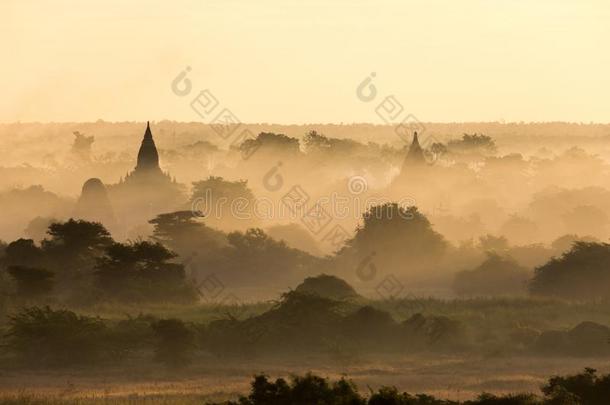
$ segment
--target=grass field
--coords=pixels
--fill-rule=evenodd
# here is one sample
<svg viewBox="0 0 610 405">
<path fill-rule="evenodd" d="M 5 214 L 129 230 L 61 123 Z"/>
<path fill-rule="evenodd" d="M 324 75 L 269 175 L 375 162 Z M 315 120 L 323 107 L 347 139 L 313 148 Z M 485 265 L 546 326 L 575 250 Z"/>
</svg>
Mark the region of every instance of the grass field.
<svg viewBox="0 0 610 405">
<path fill-rule="evenodd" d="M 346 376 L 354 381 L 362 394 L 387 384 L 412 393 L 424 392 L 443 398 L 463 400 L 474 397 L 484 391 L 493 393 L 530 392 L 538 393 L 540 385 L 551 376 L 577 373 L 587 367 L 593 367 L 604 373 L 610 372 L 610 358 L 590 357 L 551 357 L 535 356 L 504 349 L 504 341 L 512 329 L 518 326 L 542 330 L 571 328 L 585 320 L 608 325 L 610 318 L 610 303 L 578 303 L 550 300 L 522 299 L 492 299 L 448 300 L 416 298 L 396 301 L 371 301 L 367 303 L 389 312 L 399 322 L 416 313 L 447 316 L 460 321 L 485 335 L 493 335 L 492 344 L 482 347 L 477 354 L 446 354 L 427 352 L 416 354 L 383 354 L 338 352 L 325 355 L 300 355 L 293 358 L 222 358 L 201 352 L 189 368 L 179 371 L 170 371 L 155 363 L 138 359 L 114 367 L 109 365 L 59 370 L 38 370 L 24 369 L 8 363 L 0 364 L 0 404 L 196 404 L 233 398 L 248 391 L 250 380 L 254 374 L 263 373 L 276 377 L 312 372 L 330 378 Z M 136 316 L 140 313 L 151 314 L 161 318 L 175 317 L 189 322 L 206 323 L 226 316 L 237 308 L 212 305 L 127 307 L 108 304 L 91 308 L 75 310 L 80 313 L 99 316 L 110 321 L 124 319 L 127 315 Z M 262 313 L 274 304 L 268 302 L 247 305 L 238 310 L 241 318 Z"/>
<path fill-rule="evenodd" d="M 483 391 L 497 393 L 522 392 L 539 392 L 539 387 L 550 375 L 575 373 L 588 366 L 604 372 L 610 371 L 610 359 L 540 358 L 509 357 L 501 358 L 478 357 L 474 358 L 462 358 L 454 356 L 429 356 L 422 355 L 397 358 L 362 359 L 356 364 L 344 366 L 325 358 L 309 359 L 298 362 L 283 362 L 213 361 L 179 373 L 171 372 L 158 368 L 110 370 L 73 370 L 69 372 L 39 372 L 5 371 L 0 377 L 0 404 L 18 403 L 67 404 L 186 404 L 234 398 L 248 390 L 252 374 L 263 372 L 273 377 L 288 376 L 295 373 L 302 374 L 308 371 L 330 378 L 346 376 L 354 381 L 362 393 L 367 393 L 369 387 L 375 389 L 383 385 L 392 385 L 402 390 L 414 393 L 424 392 L 440 397 L 457 400 L 471 399 Z"/>
</svg>

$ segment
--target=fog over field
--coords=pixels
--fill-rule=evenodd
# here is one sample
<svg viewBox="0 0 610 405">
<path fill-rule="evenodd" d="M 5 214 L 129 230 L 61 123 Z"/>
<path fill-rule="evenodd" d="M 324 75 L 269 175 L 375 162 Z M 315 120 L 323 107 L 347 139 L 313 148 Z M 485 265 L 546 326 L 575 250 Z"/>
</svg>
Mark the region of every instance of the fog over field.
<svg viewBox="0 0 610 405">
<path fill-rule="evenodd" d="M 0 109 L 0 404 L 418 405 L 593 405 L 610 403 L 610 123 L 606 105 L 610 8 L 604 2 L 487 2 L 483 1 L 281 2 L 115 2 L 58 0 L 52 3 L 8 1 L 0 7 L 0 39 L 6 54 L 0 77 L 5 94 Z"/>
</svg>

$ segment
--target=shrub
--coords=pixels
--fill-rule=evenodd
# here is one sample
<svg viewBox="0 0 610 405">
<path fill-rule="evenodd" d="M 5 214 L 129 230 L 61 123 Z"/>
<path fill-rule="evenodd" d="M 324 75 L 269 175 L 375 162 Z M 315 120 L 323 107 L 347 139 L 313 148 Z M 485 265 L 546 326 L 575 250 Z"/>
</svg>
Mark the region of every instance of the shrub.
<svg viewBox="0 0 610 405">
<path fill-rule="evenodd" d="M 487 258 L 483 263 L 473 270 L 463 271 L 456 274 L 453 286 L 454 291 L 459 295 L 484 296 L 521 295 L 526 294 L 526 288 L 530 275 L 527 269 L 517 264 L 515 260 L 509 257 L 504 257 L 492 252 L 487 252 Z"/>
<path fill-rule="evenodd" d="M 568 299 L 585 299 L 610 298 L 610 244 L 603 243 L 575 242 L 571 250 L 565 253 L 559 258 L 554 258 L 542 266 L 536 268 L 534 277 L 530 285 L 530 292 L 535 295 L 550 296 Z"/>
<path fill-rule="evenodd" d="M 610 375 L 598 377 L 595 369 L 586 368 L 583 373 L 564 377 L 558 376 L 550 378 L 547 384 L 541 388 L 546 397 L 549 404 L 574 404 L 603 405 L 607 404 L 610 397 Z"/>
<path fill-rule="evenodd" d="M 192 361 L 192 354 L 194 350 L 194 334 L 180 319 L 165 319 L 154 322 L 151 326 L 156 339 L 155 352 L 155 360 L 167 366 L 172 368 L 185 366 Z"/>
<path fill-rule="evenodd" d="M 54 273 L 45 269 L 15 265 L 8 267 L 7 271 L 16 282 L 18 295 L 24 298 L 36 298 L 46 294 L 50 293 L 53 288 L 53 283 Z"/>
<path fill-rule="evenodd" d="M 101 319 L 77 315 L 73 312 L 66 310 L 53 310 L 47 306 L 43 307 L 34 307 L 24 308 L 18 315 L 9 316 L 9 326 L 7 336 L 7 348 L 22 360 L 30 364 L 39 365 L 66 366 L 76 364 L 93 362 L 99 360 L 104 354 L 107 333 L 107 329 Z"/>
<path fill-rule="evenodd" d="M 295 375 L 290 383 L 281 378 L 271 383 L 266 375 L 256 375 L 251 385 L 251 392 L 249 396 L 240 398 L 239 405 L 308 405 L 312 404 L 329 405 L 363 405 L 367 402 L 359 395 L 354 384 L 348 380 L 342 379 L 331 384 L 328 380 L 309 373 L 301 377 Z"/>
</svg>

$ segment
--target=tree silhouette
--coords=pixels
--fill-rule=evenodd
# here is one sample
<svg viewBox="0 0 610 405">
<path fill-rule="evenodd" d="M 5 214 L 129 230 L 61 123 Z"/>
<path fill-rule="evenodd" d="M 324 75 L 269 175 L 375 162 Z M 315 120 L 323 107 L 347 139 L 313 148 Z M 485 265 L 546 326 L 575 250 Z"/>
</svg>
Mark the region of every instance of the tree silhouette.
<svg viewBox="0 0 610 405">
<path fill-rule="evenodd" d="M 535 269 L 535 274 L 530 284 L 530 292 L 535 295 L 551 296 L 570 299 L 593 299 L 610 297 L 610 244 L 576 241 L 571 249 L 558 258 L 553 258 L 545 264 Z"/>
<path fill-rule="evenodd" d="M 110 296 L 127 301 L 147 301 L 167 299 L 181 301 L 192 301 L 195 297 L 195 292 L 192 286 L 186 284 L 184 266 L 181 264 L 169 262 L 177 255 L 158 243 L 142 241 L 128 244 L 114 243 L 106 248 L 104 255 L 98 258 L 95 267 L 95 274 L 97 278 L 97 284 Z"/>
<path fill-rule="evenodd" d="M 45 269 L 15 265 L 8 267 L 7 271 L 16 282 L 17 284 L 17 292 L 19 296 L 28 299 L 37 298 L 46 294 L 50 293 L 53 288 L 54 273 Z"/>
<path fill-rule="evenodd" d="M 71 311 L 65 310 L 53 310 L 47 306 L 45 307 L 29 307 L 9 318 L 7 338 L 7 347 L 25 361 L 32 364 L 40 365 L 63 366 L 87 363 L 98 359 L 103 355 L 105 343 L 104 334 L 107 328 L 101 319 L 78 315 Z"/>
<path fill-rule="evenodd" d="M 51 239 L 46 239 L 42 241 L 42 248 L 48 260 L 54 264 L 53 268 L 59 276 L 63 276 L 69 278 L 78 273 L 88 272 L 93 267 L 96 257 L 100 256 L 106 247 L 113 243 L 111 235 L 101 223 L 70 219 L 62 223 L 54 223 L 49 226 L 48 233 Z"/>
<path fill-rule="evenodd" d="M 527 290 L 527 285 L 530 275 L 526 268 L 522 267 L 513 259 L 507 256 L 502 256 L 494 252 L 488 252 L 486 260 L 474 269 L 464 271 L 457 273 L 454 280 L 453 289 L 458 295 L 481 296 L 516 295 L 524 294 Z"/>
<path fill-rule="evenodd" d="M 154 226 L 152 239 L 177 252 L 182 256 L 187 256 L 194 253 L 201 257 L 227 244 L 225 234 L 219 231 L 206 226 L 203 222 L 199 213 L 191 211 L 178 211 L 170 213 L 161 214 L 148 222 Z"/>
<path fill-rule="evenodd" d="M 356 229 L 355 236 L 346 242 L 346 246 L 339 252 L 339 258 L 353 257 L 358 263 L 374 254 L 375 266 L 388 268 L 403 273 L 408 269 L 426 268 L 437 263 L 447 247 L 447 243 L 441 235 L 433 230 L 432 226 L 428 219 L 413 206 L 404 208 L 395 203 L 388 203 L 371 207 L 363 216 L 363 224 Z"/>
<path fill-rule="evenodd" d="M 305 252 L 287 246 L 285 242 L 276 240 L 268 236 L 262 229 L 253 228 L 243 232 L 233 232 L 228 234 L 227 239 L 230 245 L 222 250 L 215 264 L 218 268 L 222 268 L 227 275 L 234 276 L 237 281 L 245 283 L 255 282 L 259 283 L 272 281 L 276 282 L 299 275 L 304 274 L 320 261 L 317 258 Z"/>
<path fill-rule="evenodd" d="M 19 239 L 10 243 L 6 247 L 2 261 L 5 266 L 9 266 L 16 265 L 34 267 L 41 266 L 44 261 L 44 252 L 38 247 L 37 247 L 32 239 Z"/>
</svg>

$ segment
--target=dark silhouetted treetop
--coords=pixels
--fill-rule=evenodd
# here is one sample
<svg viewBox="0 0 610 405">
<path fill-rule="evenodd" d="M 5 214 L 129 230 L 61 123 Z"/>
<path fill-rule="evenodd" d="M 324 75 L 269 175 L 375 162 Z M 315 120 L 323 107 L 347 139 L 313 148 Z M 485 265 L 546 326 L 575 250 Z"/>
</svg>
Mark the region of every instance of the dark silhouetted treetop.
<svg viewBox="0 0 610 405">
<path fill-rule="evenodd" d="M 211 265 L 217 269 L 221 269 L 229 276 L 234 276 L 234 283 L 253 283 L 262 284 L 286 282 L 289 278 L 297 276 L 302 280 L 302 276 L 319 264 L 321 259 L 300 250 L 289 247 L 285 242 L 276 240 L 268 236 L 261 228 L 252 228 L 242 232 L 230 232 L 227 237 L 229 245 L 221 250 Z"/>
<path fill-rule="evenodd" d="M 220 231 L 209 227 L 204 224 L 204 219 L 201 213 L 195 212 L 188 210 L 161 214 L 148 222 L 154 226 L 152 239 L 157 242 L 161 243 L 176 252 L 181 256 L 186 257 L 196 254 L 202 256 L 212 252 L 219 248 L 227 245 L 226 235 Z"/>
<path fill-rule="evenodd" d="M 111 235 L 101 223 L 84 221 L 85 220 L 75 220 L 71 218 L 67 222 L 50 224 L 48 233 L 52 239 L 45 239 L 42 243 L 43 249 L 47 251 L 54 251 L 59 250 L 73 255 L 92 254 L 98 253 L 113 242 Z"/>
<path fill-rule="evenodd" d="M 475 268 L 471 270 L 461 271 L 456 274 L 453 285 L 453 289 L 458 295 L 485 296 L 520 295 L 525 294 L 527 290 L 527 283 L 531 276 L 529 271 L 525 268 L 521 266 L 511 257 L 501 255 L 493 251 L 488 251 L 486 260 Z"/>
<path fill-rule="evenodd" d="M 8 244 L 6 247 L 2 261 L 5 266 L 17 265 L 30 266 L 34 266 L 34 267 L 42 265 L 44 258 L 42 249 L 35 245 L 34 241 L 31 239 L 23 239 L 21 238 Z"/>
<path fill-rule="evenodd" d="M 600 242 L 598 239 L 591 236 L 579 236 L 575 234 L 567 234 L 557 238 L 551 243 L 551 247 L 554 252 L 559 255 L 567 251 L 572 248 L 575 243 L 579 241 L 586 242 Z"/>
<path fill-rule="evenodd" d="M 50 293 L 53 288 L 53 280 L 54 276 L 53 272 L 45 269 L 15 265 L 16 266 L 9 266 L 7 271 L 17 284 L 17 293 L 20 297 L 27 298 L 35 298 Z"/>
<path fill-rule="evenodd" d="M 348 246 L 359 248 L 388 243 L 410 249 L 408 242 L 414 243 L 418 246 L 426 246 L 429 242 L 428 249 L 441 250 L 445 248 L 446 243 L 441 235 L 434 231 L 430 222 L 415 206 L 404 208 L 395 203 L 387 203 L 382 205 L 373 206 L 363 216 L 363 224 L 357 228 L 354 238 L 347 242 Z"/>
<path fill-rule="evenodd" d="M 143 241 L 125 244 L 115 243 L 108 247 L 102 257 L 98 258 L 95 268 L 95 274 L 97 278 L 97 285 L 108 295 L 124 301 L 152 301 L 157 300 L 186 301 L 192 301 L 195 297 L 194 287 L 185 280 L 184 264 L 169 262 L 177 256 L 161 244 Z"/>
<path fill-rule="evenodd" d="M 555 257 L 545 264 L 535 269 L 535 274 L 530 284 L 530 292 L 535 295 L 551 296 L 569 299 L 589 299 L 610 298 L 610 244 L 576 241 L 570 250 L 566 252 L 560 257 Z"/>
<path fill-rule="evenodd" d="M 244 198 L 250 201 L 254 199 L 254 195 L 247 185 L 247 180 L 242 180 L 232 181 L 226 180 L 221 177 L 211 176 L 208 179 L 192 183 L 193 185 L 193 190 L 191 200 L 192 202 L 196 199 L 210 197 L 212 202 L 216 201 L 221 198 L 226 198 L 229 204 L 232 201 L 237 198 Z M 212 214 L 207 208 L 201 212 L 205 216 Z"/>
<path fill-rule="evenodd" d="M 97 274 L 103 274 L 107 271 L 115 270 L 119 270 L 125 275 L 130 274 L 134 276 L 151 277 L 155 277 L 155 273 L 167 272 L 170 277 L 180 277 L 184 275 L 182 266 L 174 263 L 167 263 L 177 255 L 158 243 L 153 243 L 145 241 L 141 241 L 129 244 L 114 243 L 107 248 L 104 256 L 100 257 L 96 266 L 97 270 Z"/>
<path fill-rule="evenodd" d="M 352 286 L 342 279 L 332 275 L 323 274 L 313 277 L 308 277 L 300 284 L 296 287 L 295 291 L 299 293 L 312 294 L 327 298 L 339 300 L 360 298 L 361 297 Z"/>
<path fill-rule="evenodd" d="M 299 140 L 282 134 L 268 133 L 263 132 L 258 135 L 256 139 L 246 139 L 240 146 L 240 150 L 245 153 L 249 153 L 253 149 L 259 149 L 263 151 L 268 151 L 277 152 L 285 154 L 296 154 L 300 153 Z"/>
<path fill-rule="evenodd" d="M 341 139 L 328 137 L 315 131 L 310 131 L 304 136 L 303 141 L 306 153 L 319 153 L 328 152 L 337 157 L 352 156 L 366 153 L 372 145 L 365 145 L 351 139 Z"/>
<path fill-rule="evenodd" d="M 482 134 L 463 134 L 462 139 L 449 141 L 447 145 L 451 151 L 466 152 L 476 152 L 490 154 L 495 153 L 497 149 L 494 140 L 489 136 Z"/>
</svg>

